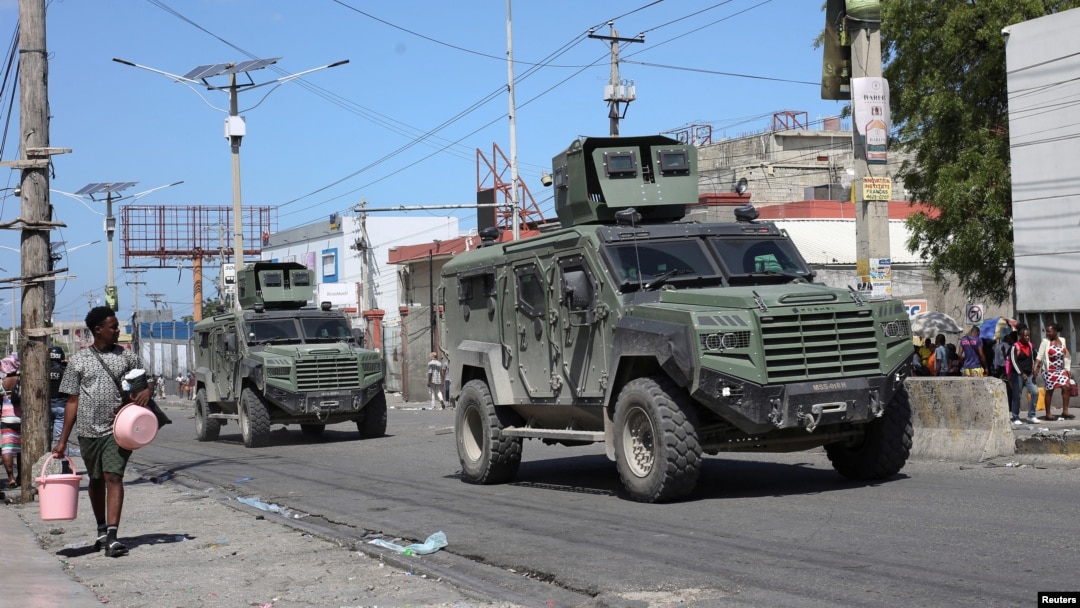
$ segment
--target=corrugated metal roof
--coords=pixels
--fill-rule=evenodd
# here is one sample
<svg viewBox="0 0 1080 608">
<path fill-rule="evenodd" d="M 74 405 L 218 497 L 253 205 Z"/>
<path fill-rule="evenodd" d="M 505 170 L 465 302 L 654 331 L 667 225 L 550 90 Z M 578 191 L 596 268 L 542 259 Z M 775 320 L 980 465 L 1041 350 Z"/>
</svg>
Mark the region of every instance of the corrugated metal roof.
<svg viewBox="0 0 1080 608">
<path fill-rule="evenodd" d="M 856 264 L 856 237 L 855 220 L 836 219 L 832 220 L 811 219 L 803 220 L 772 220 L 779 227 L 787 231 L 808 263 L 817 265 L 834 264 Z M 923 264 L 922 260 L 914 253 L 908 251 L 906 245 L 910 233 L 904 220 L 889 220 L 889 227 L 891 259 L 892 264 Z"/>
</svg>

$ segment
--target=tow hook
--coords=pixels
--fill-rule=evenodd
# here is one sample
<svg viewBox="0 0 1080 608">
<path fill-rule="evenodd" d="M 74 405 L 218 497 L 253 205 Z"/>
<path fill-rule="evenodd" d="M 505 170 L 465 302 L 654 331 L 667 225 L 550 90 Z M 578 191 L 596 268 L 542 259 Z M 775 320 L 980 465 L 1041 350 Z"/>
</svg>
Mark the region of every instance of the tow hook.
<svg viewBox="0 0 1080 608">
<path fill-rule="evenodd" d="M 797 418 L 805 424 L 806 431 L 811 434 L 816 428 L 820 421 L 821 415 L 819 411 L 816 416 L 801 411 L 797 414 Z"/>
<path fill-rule="evenodd" d="M 771 399 L 772 409 L 767 417 L 768 421 L 774 424 L 777 428 L 781 428 L 783 424 L 783 417 L 780 410 L 780 402 L 776 399 Z"/>
<path fill-rule="evenodd" d="M 869 407 L 870 411 L 874 416 L 876 418 L 880 418 L 884 413 L 884 408 L 879 396 L 878 390 L 871 390 L 869 394 Z"/>
</svg>

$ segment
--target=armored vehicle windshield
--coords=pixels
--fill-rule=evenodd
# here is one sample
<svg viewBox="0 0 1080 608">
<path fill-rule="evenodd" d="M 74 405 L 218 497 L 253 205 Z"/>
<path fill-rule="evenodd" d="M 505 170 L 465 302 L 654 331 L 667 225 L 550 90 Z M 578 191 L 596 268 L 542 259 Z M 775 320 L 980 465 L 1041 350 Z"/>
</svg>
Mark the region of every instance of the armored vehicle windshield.
<svg viewBox="0 0 1080 608">
<path fill-rule="evenodd" d="M 665 284 L 703 286 L 772 284 L 800 279 L 811 280 L 812 274 L 790 240 L 777 236 L 751 237 L 711 236 L 702 235 L 694 238 L 661 238 L 612 243 L 605 246 L 603 251 L 612 273 L 620 282 L 620 292 L 655 288 Z"/>
</svg>

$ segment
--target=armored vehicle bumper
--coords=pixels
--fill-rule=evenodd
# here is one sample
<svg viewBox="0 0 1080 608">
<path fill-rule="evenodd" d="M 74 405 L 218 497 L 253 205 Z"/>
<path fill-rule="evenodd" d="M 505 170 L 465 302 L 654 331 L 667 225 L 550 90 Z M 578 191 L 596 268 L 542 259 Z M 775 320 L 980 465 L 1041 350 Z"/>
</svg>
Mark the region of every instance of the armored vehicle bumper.
<svg viewBox="0 0 1080 608">
<path fill-rule="evenodd" d="M 381 382 L 376 382 L 366 387 L 352 389 L 306 390 L 301 393 L 270 385 L 266 386 L 264 396 L 281 411 L 277 416 L 271 411 L 272 418 L 287 417 L 293 422 L 303 422 L 307 419 L 314 423 L 332 423 L 356 419 L 366 405 L 384 390 Z"/>
<path fill-rule="evenodd" d="M 748 435 L 761 435 L 780 430 L 801 429 L 812 433 L 849 425 L 865 424 L 882 415 L 896 392 L 901 390 L 903 381 L 907 374 L 907 366 L 903 365 L 889 374 L 859 377 L 836 377 L 772 385 L 758 385 L 709 369 L 702 370 L 698 388 L 692 393 L 695 399 Z"/>
</svg>

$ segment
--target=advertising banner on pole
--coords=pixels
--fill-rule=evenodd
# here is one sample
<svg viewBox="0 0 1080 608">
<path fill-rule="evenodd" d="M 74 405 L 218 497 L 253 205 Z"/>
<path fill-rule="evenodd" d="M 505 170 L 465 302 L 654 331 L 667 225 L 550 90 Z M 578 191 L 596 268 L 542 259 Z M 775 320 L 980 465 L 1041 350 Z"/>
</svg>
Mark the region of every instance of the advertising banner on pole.
<svg viewBox="0 0 1080 608">
<path fill-rule="evenodd" d="M 889 90 L 888 83 L 884 78 L 876 77 L 852 78 L 852 101 L 855 127 L 861 138 L 865 153 L 866 163 L 871 164 L 886 164 L 888 140 L 891 127 L 891 118 L 889 108 Z"/>
</svg>

